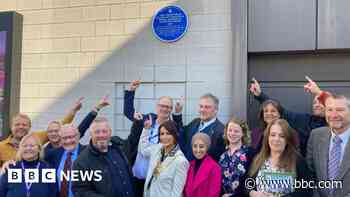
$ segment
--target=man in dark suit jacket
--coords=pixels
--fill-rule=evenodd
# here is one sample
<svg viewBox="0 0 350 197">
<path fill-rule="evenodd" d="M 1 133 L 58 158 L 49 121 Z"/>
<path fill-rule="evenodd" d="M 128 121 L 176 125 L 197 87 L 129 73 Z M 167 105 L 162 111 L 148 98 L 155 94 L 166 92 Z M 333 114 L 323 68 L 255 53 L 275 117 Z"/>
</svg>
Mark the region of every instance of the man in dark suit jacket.
<svg viewBox="0 0 350 197">
<path fill-rule="evenodd" d="M 211 138 L 211 144 L 207 154 L 211 155 L 217 162 L 219 160 L 221 155 L 225 150 L 224 139 L 223 140 L 224 127 L 223 123 L 217 119 L 217 116 L 219 101 L 217 97 L 211 94 L 206 94 L 200 97 L 199 106 L 199 118 L 196 118 L 187 125 L 183 126 L 181 110 L 182 112 L 182 105 L 179 103 L 176 104 L 176 112 L 173 116 L 174 121 L 177 123 L 180 130 L 179 143 L 182 150 L 188 160 L 190 161 L 194 159 L 191 143 L 193 135 L 198 132 L 202 132 L 208 134 Z"/>
<path fill-rule="evenodd" d="M 325 101 L 325 116 L 329 127 L 324 127 L 313 130 L 308 143 L 307 154 L 307 161 L 317 181 L 333 180 L 342 182 L 342 189 L 339 184 L 337 189 L 335 183 L 333 188 L 319 189 L 315 189 L 315 196 L 324 197 L 332 196 L 333 197 L 350 197 L 350 188 L 346 186 L 350 185 L 350 106 L 350 100 L 343 96 L 332 96 Z M 322 188 L 325 184 L 321 184 Z"/>
<path fill-rule="evenodd" d="M 61 148 L 51 149 L 50 154 L 45 157 L 46 159 L 56 170 L 58 189 L 60 196 L 74 197 L 73 193 L 72 193 L 70 181 L 61 181 L 62 172 L 65 172 L 72 169 L 73 163 L 77 158 L 80 153 L 85 147 L 79 143 L 80 138 L 80 134 L 77 128 L 72 125 L 65 125 L 60 128 L 59 134 L 61 139 Z"/>
</svg>

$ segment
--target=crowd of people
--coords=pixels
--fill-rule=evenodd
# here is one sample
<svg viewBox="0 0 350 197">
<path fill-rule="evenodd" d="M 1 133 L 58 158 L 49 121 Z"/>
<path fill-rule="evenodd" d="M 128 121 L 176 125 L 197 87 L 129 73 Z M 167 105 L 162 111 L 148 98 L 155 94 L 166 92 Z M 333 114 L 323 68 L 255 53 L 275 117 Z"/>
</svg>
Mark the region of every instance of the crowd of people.
<svg viewBox="0 0 350 197">
<path fill-rule="evenodd" d="M 258 116 L 260 122 L 257 128 L 250 129 L 246 121 L 234 116 L 225 124 L 218 119 L 219 99 L 210 92 L 199 97 L 199 116 L 185 126 L 182 119 L 183 101 L 174 103 L 171 97 L 163 96 L 158 99 L 155 108 L 155 112 L 141 113 L 136 111 L 134 105 L 135 92 L 142 82 L 134 80 L 124 94 L 124 116 L 133 122 L 129 136 L 125 139 L 112 135 L 112 129 L 107 118 L 98 115 L 100 110 L 109 105 L 108 97 L 102 97 L 76 128 L 71 122 L 82 106 L 82 99 L 78 100 L 62 121 L 53 121 L 49 123 L 46 131 L 31 132 L 31 120 L 27 115 L 20 113 L 12 118 L 10 135 L 0 143 L 0 196 L 9 197 L 37 196 L 46 197 L 157 197 L 171 196 L 198 197 L 239 197 L 243 196 L 260 197 L 299 196 L 340 197 L 350 196 L 350 189 L 345 187 L 350 184 L 350 99 L 342 95 L 336 95 L 321 90 L 315 82 L 308 78 L 308 82 L 303 88 L 314 95 L 312 114 L 295 112 L 284 107 L 277 100 L 271 99 L 262 90 L 258 81 L 253 79 L 249 90 L 260 104 Z M 20 183 L 9 182 L 9 169 L 36 169 L 40 170 L 49 168 L 55 169 L 57 177 L 70 170 L 91 171 L 101 171 L 102 180 L 75 180 L 65 179 L 50 183 L 40 181 L 32 183 L 24 180 Z M 342 181 L 340 187 L 321 187 L 318 183 L 324 181 Z M 89 145 L 80 145 L 80 138 L 84 136 L 88 129 L 90 133 Z M 298 187 L 298 182 L 308 182 L 308 186 Z"/>
</svg>

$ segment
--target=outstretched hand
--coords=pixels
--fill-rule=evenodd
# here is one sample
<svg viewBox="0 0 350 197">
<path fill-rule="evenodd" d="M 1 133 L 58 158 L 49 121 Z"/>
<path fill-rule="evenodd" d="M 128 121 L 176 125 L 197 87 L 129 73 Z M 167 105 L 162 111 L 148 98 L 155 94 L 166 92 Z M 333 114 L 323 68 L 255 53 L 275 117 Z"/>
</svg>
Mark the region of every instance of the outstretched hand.
<svg viewBox="0 0 350 197">
<path fill-rule="evenodd" d="M 144 120 L 144 128 L 146 129 L 150 129 L 152 125 L 152 117 L 150 114 L 149 117 L 145 122 Z"/>
<path fill-rule="evenodd" d="M 103 109 L 102 108 L 107 106 L 111 104 L 110 103 L 108 99 L 109 95 L 108 94 L 104 96 L 99 100 L 99 101 L 96 107 L 99 109 Z"/>
<path fill-rule="evenodd" d="M 12 164 L 12 166 L 16 165 L 16 161 L 12 160 L 8 160 L 10 161 L 6 161 L 3 165 L 0 170 L 0 175 L 4 174 L 6 171 L 6 169 L 7 171 Z"/>
<path fill-rule="evenodd" d="M 129 87 L 129 91 L 134 91 L 140 86 L 141 82 L 140 80 L 134 80 L 130 83 Z"/>
<path fill-rule="evenodd" d="M 82 102 L 84 99 L 84 97 L 80 97 L 77 101 L 75 101 L 71 109 L 71 111 L 73 111 L 75 113 L 79 111 L 82 107 Z"/>
<path fill-rule="evenodd" d="M 315 95 L 317 95 L 321 94 L 322 91 L 321 90 L 315 81 L 313 81 L 310 77 L 306 76 L 305 77 L 308 82 L 305 86 L 304 84 L 304 89 L 306 92 L 310 92 Z"/>
<path fill-rule="evenodd" d="M 256 96 L 260 96 L 261 92 L 261 88 L 259 82 L 254 78 L 252 78 L 252 82 L 250 86 L 250 92 Z"/>
<path fill-rule="evenodd" d="M 138 112 L 135 112 L 133 116 L 135 118 L 133 119 L 138 121 L 143 120 L 143 117 L 142 113 Z"/>
<path fill-rule="evenodd" d="M 185 99 L 182 95 L 180 99 L 180 100 L 176 102 L 175 107 L 175 113 L 181 113 L 183 109 L 183 107 L 185 103 Z"/>
</svg>

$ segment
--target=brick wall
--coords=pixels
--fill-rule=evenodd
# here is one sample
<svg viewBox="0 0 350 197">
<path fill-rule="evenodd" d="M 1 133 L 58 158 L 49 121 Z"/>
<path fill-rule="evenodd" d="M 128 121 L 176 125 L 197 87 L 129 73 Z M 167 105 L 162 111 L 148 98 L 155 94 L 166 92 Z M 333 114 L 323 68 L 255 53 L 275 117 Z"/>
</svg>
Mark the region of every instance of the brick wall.
<svg viewBox="0 0 350 197">
<path fill-rule="evenodd" d="M 81 120 L 83 115 L 87 113 L 100 96 L 106 93 L 110 94 L 113 107 L 104 110 L 103 114 L 110 118 L 116 134 L 126 136 L 130 124 L 122 115 L 122 92 L 126 82 L 139 78 L 146 83 L 142 85 L 138 94 L 136 104 L 137 110 L 153 110 L 154 101 L 159 95 L 173 94 L 172 88 L 177 92 L 173 95 L 177 98 L 183 93 L 186 98 L 185 120 L 188 121 L 197 115 L 197 104 L 199 96 L 207 92 L 212 92 L 221 99 L 219 118 L 226 121 L 232 113 L 232 40 L 231 17 L 231 0 L 187 0 L 177 1 L 145 0 L 1 0 L 0 11 L 15 10 L 24 15 L 22 71 L 20 110 L 30 115 L 33 119 L 33 129 L 45 129 L 48 121 L 61 117 L 74 100 L 80 96 L 85 96 L 84 107 L 75 121 L 77 123 Z M 153 36 L 150 24 L 153 14 L 160 8 L 169 4 L 175 4 L 180 5 L 188 12 L 190 24 L 187 34 L 179 41 L 171 44 L 162 43 Z"/>
</svg>

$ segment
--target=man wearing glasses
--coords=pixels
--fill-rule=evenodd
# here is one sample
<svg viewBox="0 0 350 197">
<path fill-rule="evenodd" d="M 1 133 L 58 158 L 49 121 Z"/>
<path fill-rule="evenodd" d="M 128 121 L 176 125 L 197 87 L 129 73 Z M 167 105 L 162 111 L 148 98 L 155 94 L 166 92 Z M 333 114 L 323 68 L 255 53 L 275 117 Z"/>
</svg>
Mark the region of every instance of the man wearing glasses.
<svg viewBox="0 0 350 197">
<path fill-rule="evenodd" d="M 158 132 L 159 125 L 166 121 L 170 119 L 170 115 L 173 109 L 173 101 L 171 97 L 167 96 L 163 96 L 158 99 L 155 109 L 155 113 L 142 114 L 138 112 L 135 113 L 134 102 L 134 97 L 136 89 L 137 89 L 142 81 L 136 80 L 130 83 L 129 89 L 124 92 L 124 114 L 129 120 L 134 121 L 141 120 L 145 121 L 151 119 L 152 124 L 150 130 L 150 134 L 148 139 L 150 143 L 155 144 L 159 142 Z M 135 178 L 135 190 L 136 196 L 142 196 L 144 183 L 147 175 L 147 171 L 149 166 L 149 158 L 145 158 L 142 154 L 138 153 L 137 154 L 135 162 L 130 165 L 134 166 L 132 168 L 133 174 Z M 140 124 L 141 128 L 135 128 L 142 130 L 144 124 Z"/>
</svg>

